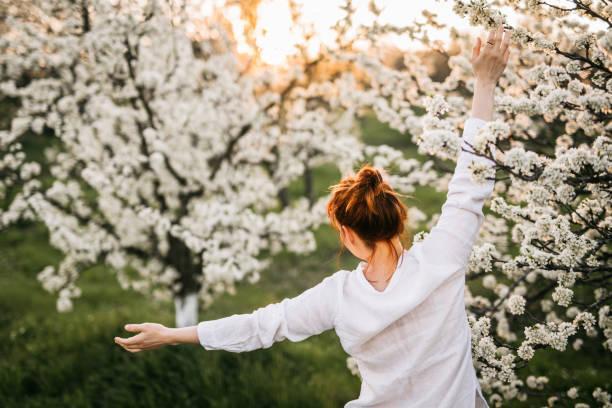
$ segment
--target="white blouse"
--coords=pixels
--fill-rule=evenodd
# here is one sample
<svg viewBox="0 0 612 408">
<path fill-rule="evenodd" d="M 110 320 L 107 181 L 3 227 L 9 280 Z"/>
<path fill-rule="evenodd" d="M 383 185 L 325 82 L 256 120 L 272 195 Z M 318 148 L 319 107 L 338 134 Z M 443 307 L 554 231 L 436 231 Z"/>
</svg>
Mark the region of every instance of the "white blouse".
<svg viewBox="0 0 612 408">
<path fill-rule="evenodd" d="M 331 329 L 335 330 L 345 351 L 356 360 L 362 380 L 361 391 L 358 399 L 348 402 L 344 407 L 450 407 L 461 408 L 486 407 L 473 366 L 471 350 L 471 336 L 464 305 L 465 272 L 469 256 L 484 218 L 482 205 L 492 192 L 494 181 L 488 180 L 482 184 L 473 181 L 468 167 L 472 160 L 494 166 L 493 162 L 465 151 L 461 151 L 438 222 L 424 239 L 403 252 L 397 267 L 386 288 L 380 292 L 368 282 L 363 273 L 364 262 L 360 262 L 353 271 L 340 270 L 325 278 L 318 284 L 295 297 L 262 307 L 249 314 L 237 314 L 219 319 L 200 322 L 197 327 L 199 341 L 206 350 L 222 350 L 241 352 L 270 347 L 273 343 L 287 339 L 296 342 Z M 462 147 L 471 151 L 464 141 L 472 142 L 477 130 L 487 122 L 477 118 L 469 118 L 465 124 Z"/>
</svg>

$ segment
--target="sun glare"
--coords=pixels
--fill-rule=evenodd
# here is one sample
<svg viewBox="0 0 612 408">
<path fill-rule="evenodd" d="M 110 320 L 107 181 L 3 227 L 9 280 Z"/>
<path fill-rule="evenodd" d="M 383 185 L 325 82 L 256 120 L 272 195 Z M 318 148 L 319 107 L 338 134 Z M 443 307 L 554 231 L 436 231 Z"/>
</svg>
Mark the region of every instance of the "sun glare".
<svg viewBox="0 0 612 408">
<path fill-rule="evenodd" d="M 287 1 L 281 0 L 269 0 L 267 1 L 262 1 L 257 10 L 257 26 L 255 30 L 255 40 L 262 60 L 268 64 L 277 65 L 283 64 L 289 56 L 296 52 L 296 46 L 298 39 L 294 27 L 291 22 L 291 12 Z"/>
<path fill-rule="evenodd" d="M 256 26 L 253 33 L 255 45 L 250 44 L 245 34 L 246 25 L 239 6 L 228 7 L 224 16 L 230 21 L 238 47 L 238 52 L 245 55 L 257 54 L 263 63 L 277 66 L 286 64 L 289 58 L 299 52 L 299 47 L 304 47 L 311 56 L 316 55 L 322 46 L 331 46 L 336 40 L 334 26 L 344 15 L 342 8 L 344 0 L 295 0 L 301 16 L 300 24 L 293 24 L 288 0 L 261 0 L 256 9 Z M 405 27 L 422 18 L 424 9 L 434 13 L 448 26 L 442 30 L 431 28 L 426 33 L 431 40 L 448 43 L 450 27 L 463 31 L 475 31 L 466 20 L 459 17 L 453 12 L 451 1 L 426 1 L 416 2 L 404 0 L 380 0 L 375 3 L 381 9 L 380 22 L 400 27 Z M 368 26 L 373 23 L 373 15 L 369 8 L 370 0 L 353 0 L 353 6 L 355 7 L 354 22 L 359 25 Z M 407 36 L 389 36 L 389 44 L 402 50 L 415 49 L 422 45 L 408 40 Z M 305 26 L 311 28 L 314 35 L 306 40 L 303 35 Z"/>
</svg>

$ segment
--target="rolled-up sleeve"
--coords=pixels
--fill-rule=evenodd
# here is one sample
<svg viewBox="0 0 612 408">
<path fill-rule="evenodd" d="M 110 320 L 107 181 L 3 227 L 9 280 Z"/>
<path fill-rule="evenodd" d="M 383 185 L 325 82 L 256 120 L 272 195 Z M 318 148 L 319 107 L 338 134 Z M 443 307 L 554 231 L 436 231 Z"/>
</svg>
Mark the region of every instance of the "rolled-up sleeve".
<svg viewBox="0 0 612 408">
<path fill-rule="evenodd" d="M 223 350 L 235 352 L 242 352 L 271 347 L 274 343 L 287 339 L 293 342 L 301 341 L 313 335 L 319 334 L 334 327 L 341 290 L 341 282 L 342 270 L 325 278 L 317 285 L 308 289 L 297 296 L 292 298 L 286 298 L 279 302 L 267 305 L 247 314 L 236 314 L 219 319 L 200 322 L 197 327 L 197 331 L 200 344 L 207 350 Z"/>
</svg>

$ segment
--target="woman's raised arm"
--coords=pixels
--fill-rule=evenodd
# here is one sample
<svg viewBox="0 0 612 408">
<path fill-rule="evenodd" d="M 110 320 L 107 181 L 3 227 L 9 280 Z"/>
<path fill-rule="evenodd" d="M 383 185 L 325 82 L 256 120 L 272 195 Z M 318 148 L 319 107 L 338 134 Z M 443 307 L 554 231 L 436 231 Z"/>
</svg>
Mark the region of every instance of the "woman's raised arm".
<svg viewBox="0 0 612 408">
<path fill-rule="evenodd" d="M 478 38 L 472 52 L 472 64 L 476 80 L 472 105 L 471 117 L 465 122 L 460 152 L 455 170 L 448 187 L 447 199 L 442 208 L 440 218 L 423 243 L 423 250 L 426 257 L 441 263 L 466 264 L 484 217 L 482 209 L 485 200 L 491 195 L 494 185 L 494 180 L 488 179 L 483 183 L 473 181 L 469 167 L 474 162 L 493 168 L 494 164 L 491 160 L 474 154 L 471 145 L 478 130 L 488 121 L 492 120 L 495 86 L 507 63 L 509 55 L 509 36 L 501 26 L 496 30 L 491 31 L 485 44 Z M 495 145 L 489 144 L 491 151 L 495 154 Z"/>
</svg>

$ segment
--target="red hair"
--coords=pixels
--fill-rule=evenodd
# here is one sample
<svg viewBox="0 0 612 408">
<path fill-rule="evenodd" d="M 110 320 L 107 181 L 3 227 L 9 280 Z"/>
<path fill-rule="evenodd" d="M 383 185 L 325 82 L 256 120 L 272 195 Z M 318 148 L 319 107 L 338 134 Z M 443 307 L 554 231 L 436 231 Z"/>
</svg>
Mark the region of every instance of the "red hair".
<svg viewBox="0 0 612 408">
<path fill-rule="evenodd" d="M 373 250 L 368 263 L 373 258 L 377 242 L 387 242 L 395 256 L 396 263 L 400 257 L 392 243 L 392 239 L 398 236 L 406 249 L 409 243 L 406 231 L 405 224 L 407 220 L 407 207 L 401 202 L 399 194 L 386 182 L 378 169 L 366 164 L 353 176 L 348 176 L 344 178 L 337 184 L 330 187 L 331 197 L 327 205 L 327 213 L 332 226 L 340 232 L 342 226 L 349 227 L 357 233 L 367 246 Z"/>
</svg>

